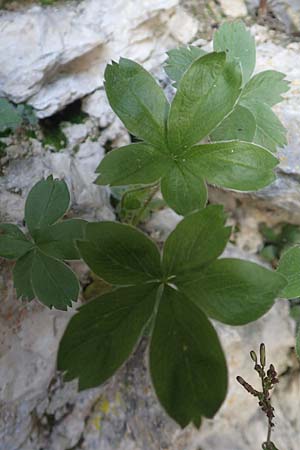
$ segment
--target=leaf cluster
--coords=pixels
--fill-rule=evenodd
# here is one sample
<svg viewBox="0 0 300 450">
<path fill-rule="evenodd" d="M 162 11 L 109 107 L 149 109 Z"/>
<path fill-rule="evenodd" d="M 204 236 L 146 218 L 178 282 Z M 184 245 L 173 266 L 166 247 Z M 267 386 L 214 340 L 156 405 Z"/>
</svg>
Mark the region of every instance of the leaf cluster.
<svg viewBox="0 0 300 450">
<path fill-rule="evenodd" d="M 17 261 L 12 272 L 18 297 L 30 300 L 35 297 L 49 307 L 65 309 L 78 298 L 79 286 L 77 278 L 64 261 L 82 258 L 94 274 L 113 288 L 81 307 L 71 320 L 62 339 L 58 356 L 58 368 L 64 372 L 67 381 L 78 377 L 80 389 L 98 386 L 114 374 L 126 361 L 146 330 L 149 337 L 149 366 L 154 388 L 161 403 L 169 415 L 183 427 L 193 422 L 199 428 L 202 417 L 213 417 L 225 398 L 227 387 L 227 369 L 224 353 L 211 319 L 230 325 L 242 325 L 257 319 L 269 310 L 278 295 L 291 295 L 300 289 L 296 272 L 298 249 L 289 251 L 284 255 L 277 271 L 271 271 L 252 262 L 221 257 L 230 236 L 230 228 L 225 226 L 225 215 L 221 206 L 207 206 L 207 183 L 242 191 L 259 189 L 274 181 L 274 169 L 278 161 L 272 153 L 277 145 L 284 145 L 284 130 L 271 109 L 288 87 L 282 74 L 272 71 L 263 72 L 251 78 L 255 65 L 255 47 L 253 39 L 240 22 L 222 26 L 215 36 L 213 53 L 206 54 L 200 49 L 192 47 L 171 51 L 166 65 L 167 74 L 174 80 L 177 90 L 172 102 L 168 102 L 163 91 L 150 74 L 135 62 L 125 59 L 107 66 L 105 73 L 105 88 L 111 106 L 137 142 L 109 152 L 99 165 L 97 183 L 116 187 L 114 193 L 126 190 L 121 199 L 119 216 L 135 224 L 157 206 L 154 195 L 159 186 L 165 203 L 184 217 L 167 239 L 161 252 L 150 238 L 131 225 L 114 222 L 88 223 L 79 219 L 62 220 L 69 206 L 70 196 L 66 183 L 50 177 L 37 183 L 26 198 L 25 221 L 30 236 L 25 235 L 15 224 L 0 224 L 0 256 Z"/>
<path fill-rule="evenodd" d="M 26 236 L 17 225 L 5 223 L 0 224 L 0 256 L 8 259 L 17 260 L 13 270 L 13 278 L 18 297 L 28 301 L 36 297 L 44 304 L 49 307 L 65 310 L 72 302 L 77 300 L 79 291 L 79 284 L 74 272 L 62 261 L 80 259 L 74 240 L 84 237 L 86 222 L 80 219 L 60 220 L 69 208 L 70 196 L 66 183 L 50 176 L 45 180 L 39 181 L 32 189 L 27 198 L 25 206 L 25 222 L 31 237 Z"/>
<path fill-rule="evenodd" d="M 87 223 L 85 239 L 76 243 L 83 259 L 94 273 L 114 286 L 113 290 L 82 306 L 70 322 L 63 337 L 58 356 L 58 368 L 66 373 L 67 381 L 78 377 L 80 389 L 91 388 L 105 382 L 127 360 L 145 329 L 150 329 L 149 365 L 154 388 L 161 403 L 169 415 L 183 427 L 192 422 L 199 427 L 202 416 L 212 417 L 223 402 L 227 388 L 227 371 L 225 359 L 218 337 L 209 319 L 213 318 L 227 324 L 241 325 L 257 319 L 271 307 L 276 296 L 284 287 L 287 281 L 280 275 L 251 262 L 229 258 L 218 259 L 228 242 L 231 228 L 224 226 L 225 217 L 221 206 L 210 206 L 205 209 L 186 216 L 169 236 L 164 245 L 162 256 L 154 243 L 145 235 L 131 226 L 114 222 Z"/>
<path fill-rule="evenodd" d="M 242 72 L 242 84 L 240 96 L 233 110 L 212 133 L 210 137 L 213 141 L 238 140 L 253 142 L 264 147 L 273 152 L 286 144 L 286 130 L 272 110 L 271 107 L 282 101 L 282 94 L 288 91 L 289 85 L 283 73 L 272 70 L 267 70 L 252 76 L 255 68 L 256 54 L 255 41 L 242 22 L 224 23 L 214 35 L 214 52 L 225 52 L 228 61 L 236 61 L 240 63 Z M 184 73 L 199 56 L 202 50 L 195 47 L 189 47 L 189 53 L 185 47 L 169 51 L 165 70 L 172 80 L 178 85 Z"/>
<path fill-rule="evenodd" d="M 103 185 L 117 186 L 159 183 L 163 197 L 167 204 L 178 213 L 184 215 L 204 207 L 207 201 L 207 191 L 206 182 L 227 188 L 242 191 L 257 190 L 271 183 L 275 178 L 273 170 L 279 161 L 270 153 L 285 142 L 285 131 L 270 107 L 282 100 L 280 95 L 288 89 L 283 74 L 273 71 L 267 71 L 250 78 L 255 66 L 255 42 L 242 23 L 223 25 L 214 37 L 214 52 L 206 54 L 200 49 L 193 47 L 177 49 L 169 52 L 166 70 L 176 83 L 177 91 L 171 103 L 167 101 L 163 91 L 150 74 L 135 62 L 123 58 L 107 66 L 105 73 L 105 88 L 110 105 L 128 129 L 139 141 L 108 153 L 97 169 L 99 175 L 96 182 Z M 211 142 L 200 143 L 205 139 Z"/>
</svg>

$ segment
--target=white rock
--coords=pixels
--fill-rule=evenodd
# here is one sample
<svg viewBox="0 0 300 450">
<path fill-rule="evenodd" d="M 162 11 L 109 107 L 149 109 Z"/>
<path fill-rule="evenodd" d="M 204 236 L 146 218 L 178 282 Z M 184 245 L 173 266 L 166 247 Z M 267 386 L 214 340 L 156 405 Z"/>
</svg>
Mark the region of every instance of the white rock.
<svg viewBox="0 0 300 450">
<path fill-rule="evenodd" d="M 63 327 L 65 327 L 71 316 L 70 313 L 51 312 L 42 307 L 34 306 L 23 309 L 22 325 L 16 328 L 13 341 L 10 332 L 11 324 L 1 322 L 1 348 L 8 346 L 9 349 L 1 356 L 0 361 L 0 376 L 1 380 L 0 391 L 0 401 L 13 402 L 25 396 L 28 401 L 38 393 L 46 389 L 53 375 L 55 368 L 55 360 L 57 348 L 57 342 L 61 335 Z M 16 367 L 16 360 L 18 364 Z"/>
<path fill-rule="evenodd" d="M 106 65 L 111 59 L 117 59 L 121 56 L 133 58 L 141 62 L 148 60 L 148 69 L 153 68 L 159 61 L 163 53 L 170 45 L 192 39 L 197 30 L 196 22 L 178 7 L 179 0 L 114 0 L 85 0 L 77 4 L 70 3 L 51 8 L 32 7 L 22 11 L 3 13 L 0 17 L 0 96 L 6 96 L 16 102 L 29 102 L 36 110 L 39 117 L 46 117 L 61 109 L 67 104 L 90 93 L 103 86 L 103 72 Z"/>
<path fill-rule="evenodd" d="M 164 208 L 163 210 L 155 212 L 152 215 L 145 225 L 147 230 L 153 239 L 157 241 L 164 241 L 171 232 L 182 219 L 182 217 L 169 208 Z"/>
<path fill-rule="evenodd" d="M 101 129 L 101 135 L 98 141 L 104 146 L 107 141 L 114 143 L 114 147 L 120 147 L 130 143 L 130 137 L 128 132 L 120 120 L 112 110 L 108 102 L 105 90 L 101 89 L 96 91 L 92 94 L 85 97 L 82 102 L 82 110 L 98 121 L 98 124 Z"/>
<path fill-rule="evenodd" d="M 82 106 L 82 110 L 91 116 L 95 117 L 95 118 L 99 119 L 99 124 L 101 128 L 105 128 L 114 121 L 115 115 L 112 110 L 108 102 L 107 97 L 104 90 L 97 90 L 97 91 L 83 99 Z"/>
<path fill-rule="evenodd" d="M 74 146 L 79 144 L 83 142 L 87 137 L 89 133 L 91 133 L 93 125 L 90 121 L 85 123 L 73 124 L 65 124 L 65 127 L 62 123 L 62 130 L 66 137 L 70 146 Z"/>
<path fill-rule="evenodd" d="M 22 223 L 24 215 L 24 207 L 25 199 L 30 189 L 38 180 L 51 174 L 55 177 L 63 179 L 67 182 L 71 195 L 72 207 L 75 214 L 83 215 L 86 218 L 108 220 L 115 218 L 109 202 L 109 191 L 104 187 L 98 186 L 92 183 L 96 179 L 95 170 L 104 155 L 104 150 L 100 143 L 88 140 L 80 146 L 78 152 L 74 154 L 71 148 L 55 153 L 42 149 L 35 156 L 31 155 L 25 158 L 19 155 L 19 159 L 12 160 L 0 181 L 0 188 L 1 208 L 0 215 L 1 221 Z"/>
<path fill-rule="evenodd" d="M 243 17 L 247 15 L 247 8 L 245 4 L 244 0 L 219 0 L 219 2 L 223 11 L 225 15 L 234 18 Z"/>
<path fill-rule="evenodd" d="M 198 21 L 187 14 L 185 11 L 181 10 L 179 13 L 174 15 L 169 22 L 170 31 L 175 38 L 177 40 L 181 43 L 189 43 L 193 38 L 196 34 L 198 30 Z"/>
</svg>

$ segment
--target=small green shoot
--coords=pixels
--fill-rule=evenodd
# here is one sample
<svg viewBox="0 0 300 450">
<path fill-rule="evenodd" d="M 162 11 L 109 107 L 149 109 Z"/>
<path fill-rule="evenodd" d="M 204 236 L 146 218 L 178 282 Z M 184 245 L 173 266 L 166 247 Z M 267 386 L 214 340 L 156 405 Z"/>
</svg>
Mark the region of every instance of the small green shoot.
<svg viewBox="0 0 300 450">
<path fill-rule="evenodd" d="M 80 219 L 60 220 L 69 208 L 70 196 L 66 183 L 50 176 L 45 180 L 41 180 L 32 188 L 27 198 L 25 206 L 25 221 L 31 238 L 27 237 L 15 224 L 0 223 L 0 256 L 17 261 L 13 270 L 14 284 L 18 297 L 29 301 L 36 297 L 46 306 L 64 310 L 71 306 L 71 302 L 77 300 L 79 292 L 79 283 L 73 271 L 62 261 L 80 259 L 79 253 L 75 245 L 75 239 L 83 238 L 86 225 L 85 221 Z"/>
</svg>

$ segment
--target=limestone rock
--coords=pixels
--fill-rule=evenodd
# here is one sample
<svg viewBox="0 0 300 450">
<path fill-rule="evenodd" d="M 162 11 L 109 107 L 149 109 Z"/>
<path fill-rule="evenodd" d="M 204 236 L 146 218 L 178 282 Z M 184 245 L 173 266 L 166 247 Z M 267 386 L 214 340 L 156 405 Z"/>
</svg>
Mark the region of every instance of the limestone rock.
<svg viewBox="0 0 300 450">
<path fill-rule="evenodd" d="M 225 15 L 229 17 L 236 18 L 243 17 L 247 15 L 247 8 L 245 3 L 244 0 L 219 0 L 219 2 L 223 11 Z"/>
<path fill-rule="evenodd" d="M 99 142 L 93 142 L 89 139 L 80 145 L 76 153 L 70 148 L 62 152 L 54 153 L 43 148 L 33 142 L 33 146 L 26 148 L 28 153 L 24 155 L 24 148 L 20 149 L 19 158 L 11 159 L 3 177 L 0 178 L 0 197 L 1 201 L 0 220 L 4 222 L 11 222 L 22 223 L 26 196 L 33 185 L 42 178 L 51 174 L 55 177 L 65 179 L 70 190 L 72 206 L 72 214 L 91 219 L 109 220 L 115 218 L 109 202 L 109 193 L 107 189 L 93 184 L 95 177 L 95 169 L 100 162 L 104 154 L 104 150 Z M 10 153 L 10 146 L 6 152 Z"/>
<path fill-rule="evenodd" d="M 106 65 L 111 59 L 117 59 L 121 56 L 132 57 L 142 63 L 147 61 L 148 69 L 155 67 L 159 62 L 165 49 L 179 42 L 186 43 L 193 38 L 197 30 L 197 22 L 178 7 L 178 0 L 129 0 L 117 0 L 112 3 L 110 0 L 84 0 L 79 3 L 71 2 L 50 8 L 35 6 L 24 10 L 12 12 L 3 12 L 0 17 L 0 96 L 5 96 L 16 102 L 29 102 L 35 109 L 39 117 L 49 116 L 75 100 L 100 88 L 103 84 L 103 72 Z"/>
<path fill-rule="evenodd" d="M 115 118 L 115 115 L 109 105 L 105 91 L 104 90 L 98 90 L 84 98 L 82 104 L 82 110 L 89 115 L 98 119 L 100 127 L 104 128 L 111 124 Z"/>
</svg>

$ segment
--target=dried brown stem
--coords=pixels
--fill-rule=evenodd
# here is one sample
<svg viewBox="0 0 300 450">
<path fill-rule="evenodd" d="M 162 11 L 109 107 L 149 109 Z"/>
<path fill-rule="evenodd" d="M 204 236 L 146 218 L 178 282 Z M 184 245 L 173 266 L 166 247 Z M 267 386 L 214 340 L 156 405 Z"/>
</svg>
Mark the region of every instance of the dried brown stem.
<svg viewBox="0 0 300 450">
<path fill-rule="evenodd" d="M 267 11 L 268 7 L 267 0 L 260 0 L 258 11 L 258 15 L 261 17 L 265 17 L 267 15 Z"/>
</svg>

